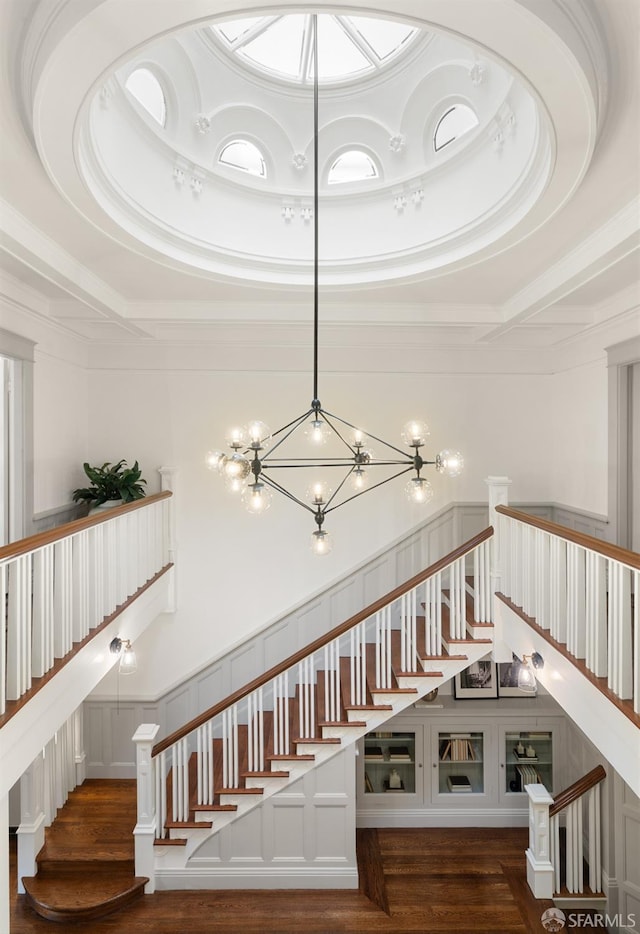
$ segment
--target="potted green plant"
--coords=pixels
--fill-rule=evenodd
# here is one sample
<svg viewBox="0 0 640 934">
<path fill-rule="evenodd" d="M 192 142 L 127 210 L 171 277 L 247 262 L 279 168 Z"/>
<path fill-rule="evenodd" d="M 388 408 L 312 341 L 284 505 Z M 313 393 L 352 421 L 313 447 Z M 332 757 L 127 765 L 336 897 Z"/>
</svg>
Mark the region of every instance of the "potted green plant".
<svg viewBox="0 0 640 934">
<path fill-rule="evenodd" d="M 96 508 L 106 505 L 116 505 L 120 502 L 126 503 L 146 496 L 143 486 L 147 481 L 142 479 L 138 461 L 134 463 L 133 467 L 128 467 L 125 459 L 114 464 L 107 462 L 100 466 L 93 467 L 85 462 L 83 466 L 85 473 L 91 482 L 91 486 L 76 489 L 73 493 L 73 502 L 87 502 L 91 508 Z"/>
</svg>

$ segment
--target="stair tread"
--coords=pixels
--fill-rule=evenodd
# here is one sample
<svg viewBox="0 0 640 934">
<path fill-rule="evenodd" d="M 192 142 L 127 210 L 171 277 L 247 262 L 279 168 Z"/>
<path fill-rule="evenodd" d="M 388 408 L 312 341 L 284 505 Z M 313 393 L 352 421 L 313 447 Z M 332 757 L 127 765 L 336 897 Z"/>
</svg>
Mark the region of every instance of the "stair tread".
<svg viewBox="0 0 640 934">
<path fill-rule="evenodd" d="M 340 738 L 330 737 L 299 737 L 292 740 L 293 744 L 332 744 L 336 745 L 341 743 Z"/>
<path fill-rule="evenodd" d="M 67 872 L 23 878 L 27 903 L 42 917 L 56 921 L 89 920 L 107 915 L 143 895 L 148 878 L 110 870 L 88 873 L 85 869 L 74 872 Z"/>
<path fill-rule="evenodd" d="M 154 841 L 154 846 L 186 846 L 187 842 L 187 838 L 170 838 L 167 837 L 159 839 L 157 837 Z"/>
<path fill-rule="evenodd" d="M 187 821 L 165 821 L 165 829 L 173 829 L 177 828 L 182 829 L 205 829 L 213 827 L 213 822 L 209 821 L 193 821 L 189 820 Z"/>
<path fill-rule="evenodd" d="M 291 775 L 289 771 L 262 770 L 264 771 L 248 771 L 241 774 L 241 778 L 287 778 Z"/>
</svg>

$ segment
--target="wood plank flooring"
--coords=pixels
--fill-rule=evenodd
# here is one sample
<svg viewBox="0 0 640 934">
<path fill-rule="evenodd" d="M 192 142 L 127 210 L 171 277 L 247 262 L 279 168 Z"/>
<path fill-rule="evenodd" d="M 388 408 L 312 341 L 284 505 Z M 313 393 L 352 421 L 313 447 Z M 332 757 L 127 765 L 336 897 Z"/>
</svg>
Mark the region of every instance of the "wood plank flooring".
<svg viewBox="0 0 640 934">
<path fill-rule="evenodd" d="M 126 906 L 105 918 L 73 922 L 51 922 L 38 917 L 23 897 L 16 895 L 15 837 L 11 843 L 11 934 L 65 934 L 249 934 L 428 934 L 545 934 L 540 922 L 541 913 L 552 903 L 534 900 L 526 883 L 525 858 L 527 828 L 361 829 L 357 833 L 360 891 L 192 891 L 158 892 Z M 49 832 L 41 858 L 51 871 L 60 866 L 67 854 L 86 863 L 78 875 L 78 898 L 89 876 L 108 858 L 113 858 L 133 874 L 130 829 L 133 822 L 135 793 L 130 782 L 87 783 L 74 793 L 70 805 Z M 96 794 L 104 794 L 110 785 L 112 819 L 98 836 L 93 821 L 85 819 L 76 805 L 82 798 L 81 789 L 96 803 Z M 115 829 L 118 824 L 126 829 L 125 839 Z"/>
</svg>

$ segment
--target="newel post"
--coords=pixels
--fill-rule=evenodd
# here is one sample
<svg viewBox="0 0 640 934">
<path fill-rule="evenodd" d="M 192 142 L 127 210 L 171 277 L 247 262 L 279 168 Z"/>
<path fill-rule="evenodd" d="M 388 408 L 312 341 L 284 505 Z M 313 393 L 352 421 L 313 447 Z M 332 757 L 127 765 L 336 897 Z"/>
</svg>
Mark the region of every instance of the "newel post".
<svg viewBox="0 0 640 934">
<path fill-rule="evenodd" d="M 506 559 L 505 546 L 500 533 L 502 527 L 501 518 L 495 510 L 498 505 L 508 506 L 508 489 L 512 481 L 506 477 L 490 476 L 484 480 L 488 487 L 489 497 L 489 524 L 494 528 L 494 533 L 491 551 L 491 570 L 492 618 L 494 625 L 494 642 L 492 656 L 495 662 L 512 662 L 512 651 L 503 638 L 502 627 L 502 621 L 499 602 L 495 600 L 495 593 L 501 591 Z"/>
<path fill-rule="evenodd" d="M 526 852 L 527 866 L 527 882 L 535 898 L 542 899 L 549 899 L 553 898 L 554 882 L 554 868 L 550 859 L 551 838 L 549 808 L 555 802 L 543 784 L 531 784 L 525 786 L 529 799 L 529 847 Z"/>
<path fill-rule="evenodd" d="M 137 821 L 134 831 L 135 855 L 135 874 L 139 877 L 146 877 L 150 880 L 145 887 L 145 893 L 150 894 L 155 891 L 154 856 L 154 842 L 156 834 L 156 819 L 155 784 L 154 763 L 151 755 L 154 741 L 160 728 L 157 724 L 141 724 L 132 738 L 136 745 L 137 779 Z"/>
<path fill-rule="evenodd" d="M 43 756 L 40 752 L 20 778 L 21 821 L 17 831 L 17 891 L 24 895 L 23 876 L 31 877 L 37 874 L 37 856 L 44 844 L 46 819 L 44 803 L 44 792 L 45 780 Z"/>
</svg>

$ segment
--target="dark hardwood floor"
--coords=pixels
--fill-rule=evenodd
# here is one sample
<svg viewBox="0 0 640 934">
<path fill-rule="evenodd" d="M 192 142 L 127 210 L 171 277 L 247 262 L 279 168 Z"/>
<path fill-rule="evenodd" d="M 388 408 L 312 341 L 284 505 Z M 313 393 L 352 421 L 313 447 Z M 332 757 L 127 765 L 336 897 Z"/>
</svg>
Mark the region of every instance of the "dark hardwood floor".
<svg viewBox="0 0 640 934">
<path fill-rule="evenodd" d="M 539 918 L 550 903 L 532 899 L 525 877 L 526 828 L 412 829 L 358 830 L 358 851 L 361 891 L 228 891 L 186 891 L 160 892 L 143 897 L 104 918 L 76 922 L 43 920 L 16 892 L 15 837 L 11 843 L 11 934 L 32 934 L 65 932 L 83 934 L 262 934 L 397 934 L 410 931 L 425 934 L 477 934 L 545 934 Z M 75 860 L 81 853 L 84 826 L 94 862 L 100 863 L 109 852 L 124 862 L 132 855 L 130 838 L 122 845 L 108 829 L 98 838 L 89 818 L 72 822 L 75 800 L 45 844 L 47 858 L 55 864 L 64 857 L 65 837 Z M 90 873 L 89 858 L 83 872 L 72 871 L 78 881 L 78 892 Z M 132 814 L 127 813 L 125 823 L 131 823 Z M 125 793 L 127 783 L 120 783 Z"/>
</svg>

